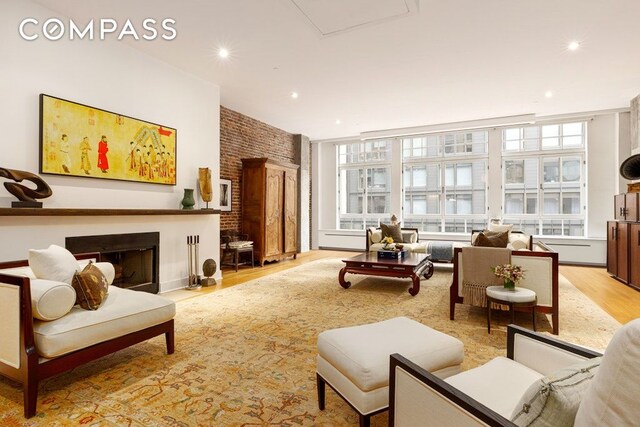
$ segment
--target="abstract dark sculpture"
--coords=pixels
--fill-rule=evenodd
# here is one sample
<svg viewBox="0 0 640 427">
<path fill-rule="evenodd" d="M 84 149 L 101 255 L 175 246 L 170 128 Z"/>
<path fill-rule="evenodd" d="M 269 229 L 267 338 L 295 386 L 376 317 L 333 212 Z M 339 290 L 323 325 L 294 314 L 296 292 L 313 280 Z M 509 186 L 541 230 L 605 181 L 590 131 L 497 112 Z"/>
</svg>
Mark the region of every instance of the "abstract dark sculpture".
<svg viewBox="0 0 640 427">
<path fill-rule="evenodd" d="M 26 180 L 35 184 L 36 188 L 32 189 L 24 185 L 5 181 L 4 186 L 9 192 L 18 198 L 19 202 L 12 202 L 12 207 L 18 207 L 41 208 L 43 203 L 36 200 L 52 196 L 52 191 L 48 184 L 38 175 L 25 171 L 9 169 L 0 167 L 0 177 L 10 179 L 19 182 Z"/>
</svg>

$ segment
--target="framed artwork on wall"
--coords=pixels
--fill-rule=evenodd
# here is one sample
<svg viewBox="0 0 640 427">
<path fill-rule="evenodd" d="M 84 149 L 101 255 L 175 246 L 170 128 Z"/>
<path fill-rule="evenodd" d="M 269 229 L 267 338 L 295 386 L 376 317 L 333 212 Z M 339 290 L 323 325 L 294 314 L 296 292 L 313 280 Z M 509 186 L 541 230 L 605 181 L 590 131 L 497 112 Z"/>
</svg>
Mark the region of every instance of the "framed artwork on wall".
<svg viewBox="0 0 640 427">
<path fill-rule="evenodd" d="M 47 95 L 40 94 L 40 173 L 104 179 L 131 181 L 167 185 L 176 185 L 177 130 L 172 128 Z"/>
<path fill-rule="evenodd" d="M 232 181 L 227 179 L 220 179 L 220 210 L 224 212 L 230 212 L 232 209 Z"/>
</svg>

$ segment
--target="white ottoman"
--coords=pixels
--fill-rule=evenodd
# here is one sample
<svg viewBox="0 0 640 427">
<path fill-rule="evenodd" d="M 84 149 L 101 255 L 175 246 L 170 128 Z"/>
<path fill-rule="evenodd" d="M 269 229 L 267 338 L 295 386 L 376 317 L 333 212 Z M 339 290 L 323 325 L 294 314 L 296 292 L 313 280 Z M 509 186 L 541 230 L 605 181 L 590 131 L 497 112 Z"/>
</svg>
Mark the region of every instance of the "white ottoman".
<svg viewBox="0 0 640 427">
<path fill-rule="evenodd" d="M 464 354 L 463 342 L 405 317 L 399 317 L 371 324 L 335 329 L 322 332 L 318 337 L 317 384 L 319 408 L 323 411 L 325 400 L 325 382 L 333 389 L 353 408 L 358 412 L 361 426 L 368 426 L 370 416 L 388 409 L 388 388 L 390 354 L 399 353 L 425 369 L 442 378 L 459 373 Z"/>
</svg>

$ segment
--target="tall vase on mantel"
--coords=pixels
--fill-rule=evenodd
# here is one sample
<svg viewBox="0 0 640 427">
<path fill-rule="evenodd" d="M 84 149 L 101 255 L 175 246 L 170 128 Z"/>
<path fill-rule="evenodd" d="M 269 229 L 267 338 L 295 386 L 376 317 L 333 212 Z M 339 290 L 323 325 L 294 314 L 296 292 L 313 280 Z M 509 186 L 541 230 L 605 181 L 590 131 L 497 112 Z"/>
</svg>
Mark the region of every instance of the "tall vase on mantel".
<svg viewBox="0 0 640 427">
<path fill-rule="evenodd" d="M 181 202 L 182 206 L 182 209 L 187 210 L 193 209 L 195 204 L 194 196 L 193 195 L 194 189 L 188 189 L 184 188 L 184 194 L 183 198 Z"/>
</svg>

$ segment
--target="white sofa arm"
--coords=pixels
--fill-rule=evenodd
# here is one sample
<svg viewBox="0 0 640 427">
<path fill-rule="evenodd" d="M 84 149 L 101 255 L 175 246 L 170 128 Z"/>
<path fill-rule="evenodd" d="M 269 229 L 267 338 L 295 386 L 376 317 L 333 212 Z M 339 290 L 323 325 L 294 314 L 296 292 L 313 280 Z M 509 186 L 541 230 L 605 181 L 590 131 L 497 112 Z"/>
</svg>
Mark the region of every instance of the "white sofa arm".
<svg viewBox="0 0 640 427">
<path fill-rule="evenodd" d="M 453 425 L 476 426 L 516 426 L 512 422 L 486 407 L 427 371 L 398 354 L 393 354 L 390 361 L 389 400 L 389 426 L 413 427 Z"/>
</svg>

